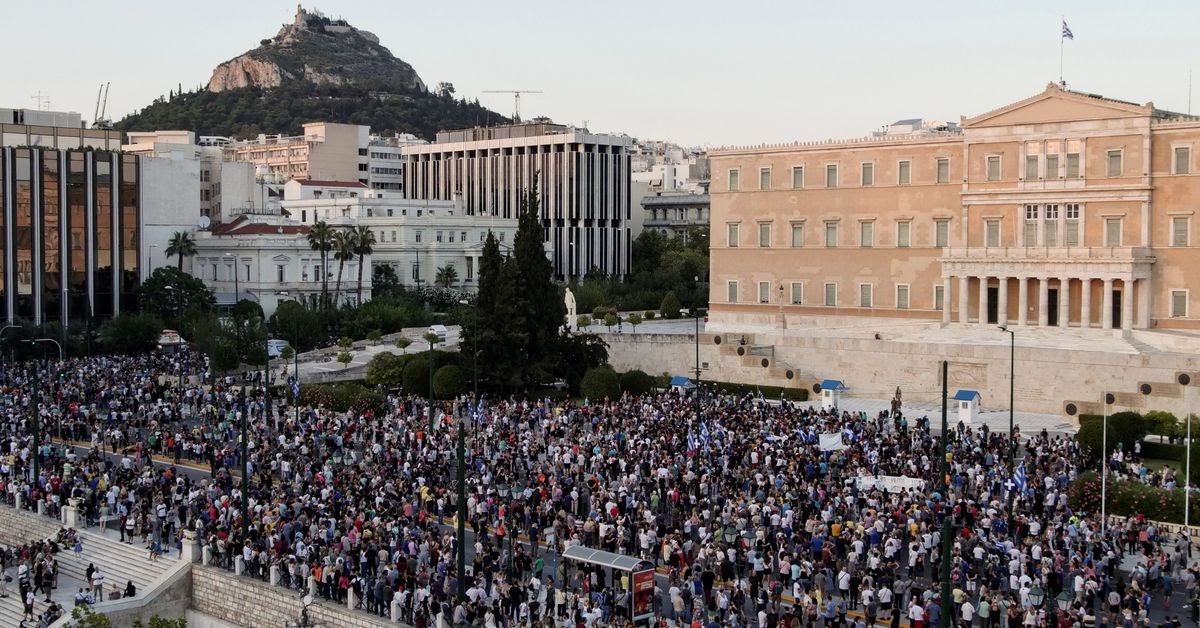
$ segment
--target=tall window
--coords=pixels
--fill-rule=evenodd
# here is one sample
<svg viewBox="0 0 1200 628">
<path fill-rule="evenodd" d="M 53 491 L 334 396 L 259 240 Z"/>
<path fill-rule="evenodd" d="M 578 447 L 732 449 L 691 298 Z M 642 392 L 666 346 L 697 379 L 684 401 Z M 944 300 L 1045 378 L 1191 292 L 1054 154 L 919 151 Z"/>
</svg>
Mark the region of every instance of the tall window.
<svg viewBox="0 0 1200 628">
<path fill-rule="evenodd" d="M 1039 206 L 1030 204 L 1025 206 L 1025 217 L 1023 233 L 1023 242 L 1024 246 L 1035 246 L 1038 244 L 1037 239 L 1039 215 Z"/>
<path fill-rule="evenodd" d="M 735 248 L 739 246 L 739 224 L 735 223 L 727 224 L 727 245 L 732 248 Z"/>
<path fill-rule="evenodd" d="M 758 247 L 771 247 L 771 223 L 760 223 L 758 226 Z"/>
<path fill-rule="evenodd" d="M 1026 180 L 1031 180 L 1039 178 L 1039 174 L 1041 142 L 1028 142 L 1025 144 L 1026 152 L 1026 157 L 1025 172 L 1024 176 Z"/>
<path fill-rule="evenodd" d="M 421 243 L 422 241 L 422 231 L 420 230 L 416 230 L 414 231 L 415 237 L 415 242 L 417 243 Z"/>
<path fill-rule="evenodd" d="M 791 228 L 791 246 L 796 248 L 804 246 L 804 223 L 792 223 Z"/>
<path fill-rule="evenodd" d="M 906 248 L 910 246 L 911 242 L 911 222 L 907 221 L 901 221 L 897 223 L 897 246 L 901 248 Z"/>
<path fill-rule="evenodd" d="M 861 186 L 872 186 L 874 181 L 873 163 L 869 162 L 861 163 Z"/>
<path fill-rule="evenodd" d="M 1171 309 L 1170 316 L 1180 318 L 1188 316 L 1188 290 L 1171 290 Z"/>
<path fill-rule="evenodd" d="M 825 225 L 825 246 L 829 248 L 833 248 L 838 246 L 838 222 L 827 222 Z"/>
<path fill-rule="evenodd" d="M 1080 243 L 1080 204 L 1076 203 L 1070 203 L 1065 205 L 1065 221 L 1064 244 L 1067 246 L 1078 246 Z"/>
<path fill-rule="evenodd" d="M 799 189 L 804 187 L 804 166 L 796 166 L 792 168 L 792 187 L 795 189 Z"/>
<path fill-rule="evenodd" d="M 738 303 L 739 290 L 738 281 L 727 281 L 727 301 L 730 303 Z"/>
<path fill-rule="evenodd" d="M 760 190 L 769 190 L 771 187 L 771 169 L 767 167 L 760 168 L 759 187 Z"/>
<path fill-rule="evenodd" d="M 1045 155 L 1045 172 L 1044 177 L 1049 180 L 1059 178 L 1059 158 L 1060 142 L 1055 140 L 1046 142 Z"/>
<path fill-rule="evenodd" d="M 1172 234 L 1171 238 L 1172 246 L 1179 247 L 1186 247 L 1189 243 L 1189 219 L 1186 217 L 1172 217 Z"/>
<path fill-rule="evenodd" d="M 474 273 L 475 261 L 473 257 L 468 256 L 466 259 L 466 281 L 474 281 Z"/>
<path fill-rule="evenodd" d="M 939 311 L 943 310 L 945 303 L 945 289 L 944 285 L 936 285 L 934 288 L 934 309 Z"/>
<path fill-rule="evenodd" d="M 873 222 L 860 222 L 860 246 L 866 248 L 873 247 Z"/>
<path fill-rule="evenodd" d="M 896 309 L 909 309 L 909 286 L 907 285 L 901 284 L 896 286 Z"/>
<path fill-rule="evenodd" d="M 1122 175 L 1123 169 L 1123 159 L 1122 150 L 1117 149 L 1107 151 L 1107 176 L 1112 177 L 1118 177 Z"/>
<path fill-rule="evenodd" d="M 439 230 L 435 232 L 435 240 L 438 244 L 443 242 L 443 231 Z"/>
<path fill-rule="evenodd" d="M 949 238 L 949 220 L 937 220 L 935 223 L 935 246 L 940 247 L 947 247 Z"/>
<path fill-rule="evenodd" d="M 1190 171 L 1190 147 L 1175 147 L 1173 151 L 1174 164 L 1173 171 L 1174 174 L 1188 174 Z"/>
<path fill-rule="evenodd" d="M 898 185 L 908 185 L 911 181 L 911 161 L 906 160 L 898 162 Z"/>
<path fill-rule="evenodd" d="M 803 300 L 803 282 L 791 282 L 791 304 L 796 305 L 802 304 Z"/>
<path fill-rule="evenodd" d="M 765 281 L 760 281 L 758 284 L 758 302 L 761 304 L 765 304 L 770 302 L 770 283 Z"/>
<path fill-rule="evenodd" d="M 986 166 L 987 173 L 986 171 L 988 181 L 999 181 L 1001 178 L 1001 158 L 997 155 L 992 155 L 987 157 Z"/>
<path fill-rule="evenodd" d="M 859 307 L 869 308 L 872 307 L 873 285 L 871 284 L 859 284 Z"/>
<path fill-rule="evenodd" d="M 1056 204 L 1047 204 L 1044 213 L 1045 216 L 1043 228 L 1043 242 L 1044 246 L 1058 246 L 1058 232 L 1059 206 Z"/>
<path fill-rule="evenodd" d="M 1109 218 L 1105 220 L 1105 245 L 1110 247 L 1121 246 L 1122 237 L 1121 228 L 1122 228 L 1121 219 L 1117 218 Z"/>
<path fill-rule="evenodd" d="M 985 224 L 985 247 L 1000 247 L 1000 220 L 988 220 Z"/>
<path fill-rule="evenodd" d="M 836 188 L 838 185 L 838 166 L 835 164 L 830 164 L 826 166 L 826 188 Z"/>
<path fill-rule="evenodd" d="M 286 282 L 286 265 L 277 265 L 277 277 L 276 282 L 282 283 Z"/>
<path fill-rule="evenodd" d="M 949 183 L 949 176 L 950 178 L 949 170 L 950 162 L 949 158 L 938 158 L 936 162 L 937 183 L 942 184 Z"/>
<path fill-rule="evenodd" d="M 740 171 L 737 169 L 730 169 L 728 172 L 728 191 L 734 192 L 739 191 L 740 185 Z"/>
<path fill-rule="evenodd" d="M 828 282 L 824 284 L 824 305 L 828 307 L 836 307 L 837 303 L 837 284 L 833 282 Z"/>
<path fill-rule="evenodd" d="M 1065 178 L 1079 178 L 1081 175 L 1080 162 L 1080 158 L 1082 147 L 1082 140 L 1068 140 L 1066 152 L 1066 169 Z"/>
</svg>

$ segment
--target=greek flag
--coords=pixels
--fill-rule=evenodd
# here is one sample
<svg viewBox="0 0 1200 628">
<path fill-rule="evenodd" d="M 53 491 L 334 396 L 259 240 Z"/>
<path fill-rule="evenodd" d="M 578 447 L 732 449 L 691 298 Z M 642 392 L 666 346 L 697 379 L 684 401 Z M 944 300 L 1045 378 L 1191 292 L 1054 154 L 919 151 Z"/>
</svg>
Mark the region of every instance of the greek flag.
<svg viewBox="0 0 1200 628">
<path fill-rule="evenodd" d="M 703 422 L 701 428 L 700 437 L 700 441 L 706 444 L 710 441 L 710 433 L 706 422 Z"/>
<path fill-rule="evenodd" d="M 1065 20 L 1062 20 L 1062 38 L 1067 39 L 1074 40 L 1073 34 Z"/>
<path fill-rule="evenodd" d="M 1024 495 L 1027 491 L 1027 478 L 1023 462 L 1017 469 L 1014 476 L 1014 482 L 1016 489 L 1020 491 Z"/>
<path fill-rule="evenodd" d="M 698 442 L 694 430 L 690 430 L 687 439 L 688 451 L 694 451 L 698 449 Z"/>
<path fill-rule="evenodd" d="M 292 388 L 293 396 L 298 397 L 300 393 L 300 385 L 298 381 L 293 381 Z"/>
</svg>

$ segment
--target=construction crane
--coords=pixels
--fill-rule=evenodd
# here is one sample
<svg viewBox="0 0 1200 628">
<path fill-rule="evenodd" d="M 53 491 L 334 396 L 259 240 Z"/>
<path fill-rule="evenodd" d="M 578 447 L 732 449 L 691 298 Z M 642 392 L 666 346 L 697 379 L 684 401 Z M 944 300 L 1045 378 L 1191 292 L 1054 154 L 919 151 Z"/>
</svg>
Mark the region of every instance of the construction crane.
<svg viewBox="0 0 1200 628">
<path fill-rule="evenodd" d="M 93 127 L 98 128 L 107 128 L 110 126 L 109 122 L 105 117 L 107 105 L 108 93 L 110 82 L 105 82 L 98 90 L 96 105 L 93 118 Z M 103 101 L 101 98 L 103 95 Z"/>
<path fill-rule="evenodd" d="M 514 95 L 514 107 L 513 122 L 521 122 L 520 113 L 520 100 L 522 94 L 540 94 L 544 92 L 538 90 L 486 90 L 482 93 L 509 93 Z"/>
</svg>

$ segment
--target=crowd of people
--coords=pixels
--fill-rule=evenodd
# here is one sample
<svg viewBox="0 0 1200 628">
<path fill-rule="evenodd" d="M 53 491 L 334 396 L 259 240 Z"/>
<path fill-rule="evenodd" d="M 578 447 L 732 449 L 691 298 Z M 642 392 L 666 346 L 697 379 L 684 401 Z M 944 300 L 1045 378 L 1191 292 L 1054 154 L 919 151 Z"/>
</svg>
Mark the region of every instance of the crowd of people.
<svg viewBox="0 0 1200 628">
<path fill-rule="evenodd" d="M 566 402 L 510 397 L 437 403 L 431 425 L 423 398 L 393 393 L 384 412 L 336 412 L 329 408 L 288 406 L 288 395 L 266 396 L 261 373 L 226 377 L 209 372 L 202 356 L 152 354 L 5 365 L 0 380 L 4 416 L 0 486 L 10 504 L 46 501 L 52 511 L 77 498 L 89 525 L 119 528 L 121 538 L 160 551 L 176 547 L 183 530 L 195 530 L 218 564 L 266 580 L 276 567 L 281 585 L 304 591 L 312 577 L 319 596 L 388 616 L 395 601 L 404 622 L 419 626 L 625 626 L 632 601 L 629 575 L 558 558 L 573 544 L 634 556 L 660 571 L 662 583 L 651 608 L 656 625 L 786 626 L 899 624 L 936 625 L 945 613 L 959 626 L 1149 626 L 1153 607 L 1196 617 L 1172 592 L 1194 599 L 1200 567 L 1191 562 L 1190 539 L 1172 537 L 1141 518 L 1101 523 L 1098 513 L 1073 511 L 1066 494 L 1083 456 L 1069 435 L 996 433 L 984 426 L 953 425 L 947 437 L 951 461 L 943 475 L 942 441 L 927 418 L 887 412 L 873 416 L 815 409 L 803 404 L 708 392 Z M 457 514 L 457 425 L 465 424 L 468 547 L 458 547 L 451 521 Z M 950 599 L 941 599 L 942 526 L 950 519 Z M 40 448 L 34 450 L 29 407 L 39 413 Z M 241 460 L 242 419 L 248 424 L 246 461 Z M 459 551 L 468 553 L 466 574 L 455 568 Z M 1120 568 L 1129 554 L 1140 557 L 1131 572 Z M 244 463 L 250 479 L 244 496 L 240 474 Z M 1013 450 L 1020 452 L 1016 470 L 1008 463 Z M 457 601 L 460 578 L 467 600 Z"/>
</svg>

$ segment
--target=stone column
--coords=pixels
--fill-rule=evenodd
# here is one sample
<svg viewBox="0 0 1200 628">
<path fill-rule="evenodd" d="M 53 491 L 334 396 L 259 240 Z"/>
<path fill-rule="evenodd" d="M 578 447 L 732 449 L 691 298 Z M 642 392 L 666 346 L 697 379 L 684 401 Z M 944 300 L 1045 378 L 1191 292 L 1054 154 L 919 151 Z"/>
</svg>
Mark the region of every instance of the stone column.
<svg viewBox="0 0 1200 628">
<path fill-rule="evenodd" d="M 358 600 L 357 601 L 357 596 L 353 588 L 349 588 L 347 591 L 347 608 L 352 611 L 356 608 Z"/>
<path fill-rule="evenodd" d="M 47 508 L 47 503 L 45 499 L 39 499 L 37 502 L 37 514 L 40 516 L 45 516 Z"/>
<path fill-rule="evenodd" d="M 1122 303 L 1121 330 L 1133 330 L 1134 300 L 1133 280 L 1125 278 L 1122 282 Z"/>
<path fill-rule="evenodd" d="M 197 538 L 195 530 L 185 530 L 183 534 L 181 557 L 184 561 L 192 563 L 200 562 L 202 559 L 202 553 Z"/>
<path fill-rule="evenodd" d="M 235 575 L 241 576 L 245 571 L 245 563 L 240 553 L 235 557 L 234 572 L 235 570 Z"/>
<path fill-rule="evenodd" d="M 981 325 L 986 325 L 988 321 L 988 284 L 989 278 L 986 276 L 979 276 L 979 282 L 978 305 L 978 323 Z"/>
<path fill-rule="evenodd" d="M 269 575 L 269 581 L 272 586 L 277 586 L 280 580 L 282 571 L 278 565 L 271 565 Z"/>
<path fill-rule="evenodd" d="M 1008 277 L 998 277 L 998 316 L 997 323 L 1003 326 L 1008 324 Z"/>
<path fill-rule="evenodd" d="M 203 547 L 201 555 L 201 563 L 206 566 L 212 564 L 212 551 L 210 546 L 207 545 Z"/>
<path fill-rule="evenodd" d="M 70 498 L 67 505 L 62 508 L 63 524 L 69 528 L 79 528 L 79 511 L 78 507 L 80 500 L 77 498 Z"/>
<path fill-rule="evenodd" d="M 951 322 L 951 313 L 952 279 L 949 275 L 943 278 L 942 324 L 947 324 Z"/>
<path fill-rule="evenodd" d="M 19 511 L 24 509 L 25 505 L 25 497 L 23 493 L 19 492 L 16 495 L 15 508 Z"/>
<path fill-rule="evenodd" d="M 1081 310 L 1080 327 L 1085 329 L 1090 327 L 1091 313 L 1091 295 L 1092 281 L 1089 277 L 1081 280 Z"/>
<path fill-rule="evenodd" d="M 1059 305 L 1058 325 L 1064 328 L 1069 327 L 1070 305 L 1070 278 L 1060 278 L 1059 300 L 1058 307 Z"/>
<path fill-rule="evenodd" d="M 1138 322 L 1137 327 L 1141 329 L 1148 329 L 1151 325 L 1152 295 L 1152 278 L 1144 278 L 1136 280 L 1139 293 L 1138 298 Z"/>
<path fill-rule="evenodd" d="M 1101 328 L 1104 330 L 1112 330 L 1113 280 L 1112 278 L 1103 278 L 1103 293 L 1101 319 Z"/>
<path fill-rule="evenodd" d="M 1018 308 L 1017 319 L 1018 325 L 1024 326 L 1027 325 L 1028 299 L 1028 278 L 1024 277 L 1018 277 Z"/>
<path fill-rule="evenodd" d="M 1037 279 L 1039 283 L 1038 321 L 1040 327 L 1048 327 L 1048 304 L 1049 278 L 1041 277 Z"/>
<path fill-rule="evenodd" d="M 969 289 L 970 277 L 965 275 L 958 278 L 959 288 L 959 322 L 964 324 L 969 322 Z"/>
</svg>

